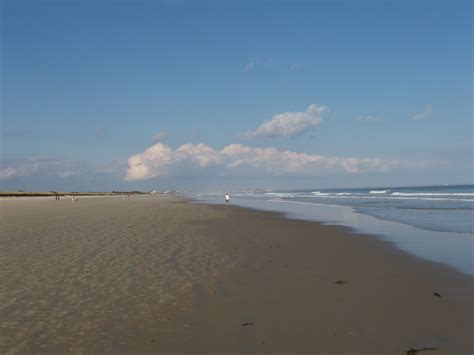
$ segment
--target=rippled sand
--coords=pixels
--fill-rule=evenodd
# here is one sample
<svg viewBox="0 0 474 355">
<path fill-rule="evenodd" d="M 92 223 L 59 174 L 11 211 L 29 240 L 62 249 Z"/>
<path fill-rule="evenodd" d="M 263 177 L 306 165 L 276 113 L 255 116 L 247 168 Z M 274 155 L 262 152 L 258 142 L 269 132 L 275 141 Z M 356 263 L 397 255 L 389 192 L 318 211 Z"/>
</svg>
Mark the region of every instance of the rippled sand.
<svg viewBox="0 0 474 355">
<path fill-rule="evenodd" d="M 134 196 L 128 201 L 121 197 L 83 198 L 73 204 L 69 198 L 58 201 L 49 199 L 1 201 L 0 252 L 0 353 L 10 352 L 65 351 L 113 351 L 115 346 L 125 349 L 130 340 L 126 335 L 138 333 L 148 320 L 156 325 L 165 310 L 176 301 L 174 297 L 191 288 L 192 284 L 215 273 L 224 262 L 210 239 L 198 233 L 196 227 L 189 225 L 189 221 L 203 221 L 209 218 L 208 211 L 195 205 L 182 203 L 170 196 Z"/>
<path fill-rule="evenodd" d="M 468 354 L 474 352 L 473 277 L 461 274 L 445 266 L 417 259 L 372 236 L 355 235 L 346 229 L 311 222 L 285 219 L 276 214 L 228 206 L 208 206 L 187 203 L 171 196 L 134 196 L 129 200 L 118 197 L 81 198 L 77 203 L 44 199 L 12 199 L 0 201 L 0 354 L 9 353 L 134 353 L 221 354 L 225 353 L 348 354 L 403 354 L 410 350 L 433 349 L 433 354 Z"/>
</svg>

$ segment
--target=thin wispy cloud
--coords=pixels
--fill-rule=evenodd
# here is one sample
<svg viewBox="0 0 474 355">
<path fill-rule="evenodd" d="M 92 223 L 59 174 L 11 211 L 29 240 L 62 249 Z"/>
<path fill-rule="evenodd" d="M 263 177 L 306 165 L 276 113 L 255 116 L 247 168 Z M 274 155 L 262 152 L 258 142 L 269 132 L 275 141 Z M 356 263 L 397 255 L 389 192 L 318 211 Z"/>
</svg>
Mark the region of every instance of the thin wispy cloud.
<svg viewBox="0 0 474 355">
<path fill-rule="evenodd" d="M 103 164 L 86 162 L 77 160 L 71 160 L 52 157 L 38 156 L 28 156 L 26 157 L 19 157 L 7 158 L 3 157 L 0 170 L 0 180 L 9 180 L 30 177 L 45 177 L 65 179 L 78 176 L 89 177 L 96 175 L 106 174 L 115 175 L 121 175 L 125 166 L 123 162 L 115 161 Z"/>
<path fill-rule="evenodd" d="M 294 137 L 302 134 L 323 123 L 323 114 L 327 112 L 328 108 L 323 105 L 311 104 L 306 111 L 300 112 L 286 112 L 274 115 L 270 120 L 263 123 L 254 130 L 238 134 L 237 137 L 243 139 L 269 138 L 286 137 Z"/>
<path fill-rule="evenodd" d="M 104 191 L 119 190 L 127 187 L 124 185 L 123 178 L 128 165 L 126 161 L 114 160 L 102 162 L 96 162 L 80 160 L 69 160 L 58 157 L 18 156 L 12 156 L 8 157 L 2 156 L 0 164 L 0 184 L 5 191 L 13 191 L 21 189 L 27 191 Z"/>
<path fill-rule="evenodd" d="M 301 70 L 304 66 L 304 62 L 299 61 L 299 62 L 292 63 L 290 66 L 290 70 L 292 71 L 296 71 Z"/>
<path fill-rule="evenodd" d="M 96 138 L 100 139 L 104 138 L 107 132 L 106 128 L 100 127 L 96 129 L 95 134 Z"/>
<path fill-rule="evenodd" d="M 230 144 L 219 150 L 203 144 L 194 145 L 189 143 L 181 146 L 175 150 L 165 144 L 159 143 L 152 146 L 143 152 L 132 156 L 128 161 L 128 167 L 125 177 L 125 181 L 137 181 L 160 177 L 173 175 L 178 172 L 192 174 L 196 174 L 195 170 L 216 169 L 221 173 L 236 173 L 255 172 L 265 175 L 292 175 L 315 176 L 338 172 L 352 174 L 371 172 L 381 172 L 390 170 L 399 165 L 399 161 L 390 159 L 337 157 L 303 153 L 286 150 L 279 150 L 275 147 L 261 148 L 247 146 L 239 144 Z"/>
<path fill-rule="evenodd" d="M 252 61 L 248 63 L 245 66 L 243 71 L 246 73 L 246 72 L 250 72 L 251 71 L 255 68 L 256 64 L 256 63 Z"/>
<path fill-rule="evenodd" d="M 6 163 L 7 167 L 0 174 L 1 179 L 8 179 L 17 178 L 35 175 L 51 176 L 53 177 L 64 178 L 81 175 L 85 173 L 83 163 L 74 160 L 51 158 L 53 157 L 37 156 L 33 156 L 31 157 L 8 159 Z"/>
<path fill-rule="evenodd" d="M 61 178 L 66 178 L 74 176 L 81 175 L 77 172 L 73 171 L 62 171 L 57 173 L 57 176 Z"/>
<path fill-rule="evenodd" d="M 17 169 L 14 168 L 10 166 L 7 167 L 2 169 L 0 169 L 0 180 L 4 180 L 16 178 L 16 177 L 20 176 L 20 174 Z"/>
<path fill-rule="evenodd" d="M 359 116 L 355 118 L 354 121 L 361 123 L 375 123 L 380 121 L 379 118 L 372 116 Z"/>
<path fill-rule="evenodd" d="M 428 117 L 432 115 L 432 110 L 431 106 L 426 106 L 424 110 L 420 112 L 412 114 L 411 117 L 414 121 L 422 121 L 426 119 Z"/>
<path fill-rule="evenodd" d="M 273 59 L 272 58 L 268 58 L 270 59 L 265 60 L 263 64 L 265 68 L 266 67 L 271 67 L 275 65 L 275 63 Z"/>
<path fill-rule="evenodd" d="M 0 131 L 0 138 L 4 140 L 10 139 L 14 139 L 23 138 L 27 135 L 31 133 L 31 131 L 27 129 L 19 129 L 15 130 L 11 130 L 3 131 L 5 130 Z"/>
<path fill-rule="evenodd" d="M 152 141 L 155 143 L 159 142 L 164 141 L 167 139 L 168 135 L 166 132 L 162 131 L 157 133 L 152 137 Z"/>
</svg>

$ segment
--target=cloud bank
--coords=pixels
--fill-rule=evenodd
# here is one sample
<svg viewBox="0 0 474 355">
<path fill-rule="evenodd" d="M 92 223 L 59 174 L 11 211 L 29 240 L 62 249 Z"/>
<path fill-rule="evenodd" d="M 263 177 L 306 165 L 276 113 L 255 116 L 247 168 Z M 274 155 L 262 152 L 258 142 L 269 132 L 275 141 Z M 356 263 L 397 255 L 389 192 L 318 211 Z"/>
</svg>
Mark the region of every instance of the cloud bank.
<svg viewBox="0 0 474 355">
<path fill-rule="evenodd" d="M 90 163 L 82 161 L 43 156 L 29 156 L 27 157 L 2 157 L 0 167 L 0 180 L 10 180 L 28 177 L 42 177 L 54 179 L 54 178 L 65 179 L 73 177 L 89 177 L 93 175 L 118 175 L 122 173 L 125 167 L 121 161 L 112 161 L 104 164 Z"/>
<path fill-rule="evenodd" d="M 304 133 L 323 123 L 322 115 L 328 111 L 327 107 L 323 105 L 311 104 L 305 112 L 286 112 L 274 115 L 271 120 L 265 122 L 256 129 L 245 133 L 238 134 L 237 137 L 243 139 L 269 138 L 286 137 L 294 137 Z"/>
<path fill-rule="evenodd" d="M 190 171 L 209 169 L 217 169 L 213 172 L 221 175 L 230 174 L 243 174 L 251 172 L 263 175 L 291 175 L 314 176 L 340 172 L 351 174 L 370 172 L 385 172 L 401 164 L 398 160 L 363 158 L 334 157 L 310 154 L 278 149 L 273 147 L 264 148 L 252 147 L 239 144 L 230 144 L 219 150 L 213 148 L 204 144 L 185 144 L 174 150 L 161 142 L 150 147 L 143 152 L 129 158 L 125 181 L 137 181 L 182 173 L 184 172 L 190 174 Z"/>
</svg>

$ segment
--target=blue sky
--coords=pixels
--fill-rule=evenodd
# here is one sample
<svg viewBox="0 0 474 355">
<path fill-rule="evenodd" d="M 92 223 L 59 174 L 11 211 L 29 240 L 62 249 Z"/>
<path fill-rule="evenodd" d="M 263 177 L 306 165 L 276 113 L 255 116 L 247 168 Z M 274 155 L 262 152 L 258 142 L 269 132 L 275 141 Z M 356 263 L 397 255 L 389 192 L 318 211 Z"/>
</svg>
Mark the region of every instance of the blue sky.
<svg viewBox="0 0 474 355">
<path fill-rule="evenodd" d="M 470 1 L 259 1 L 255 2 L 127 1 L 7 1 L 2 1 L 2 96 L 0 189 L 7 190 L 25 189 L 102 190 L 123 189 L 239 187 L 336 187 L 460 183 L 472 182 L 472 6 Z M 152 138 L 161 132 L 162 143 Z M 320 109 L 310 113 L 311 104 Z"/>
</svg>

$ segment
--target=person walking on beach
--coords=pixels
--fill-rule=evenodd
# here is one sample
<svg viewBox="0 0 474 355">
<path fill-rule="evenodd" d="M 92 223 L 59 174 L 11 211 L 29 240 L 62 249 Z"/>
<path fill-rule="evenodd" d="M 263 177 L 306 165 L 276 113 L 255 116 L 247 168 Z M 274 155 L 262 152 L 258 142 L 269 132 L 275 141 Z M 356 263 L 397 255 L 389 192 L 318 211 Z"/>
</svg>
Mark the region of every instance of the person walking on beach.
<svg viewBox="0 0 474 355">
<path fill-rule="evenodd" d="M 229 194 L 226 192 L 225 196 L 226 204 L 228 204 L 230 199 Z"/>
</svg>

